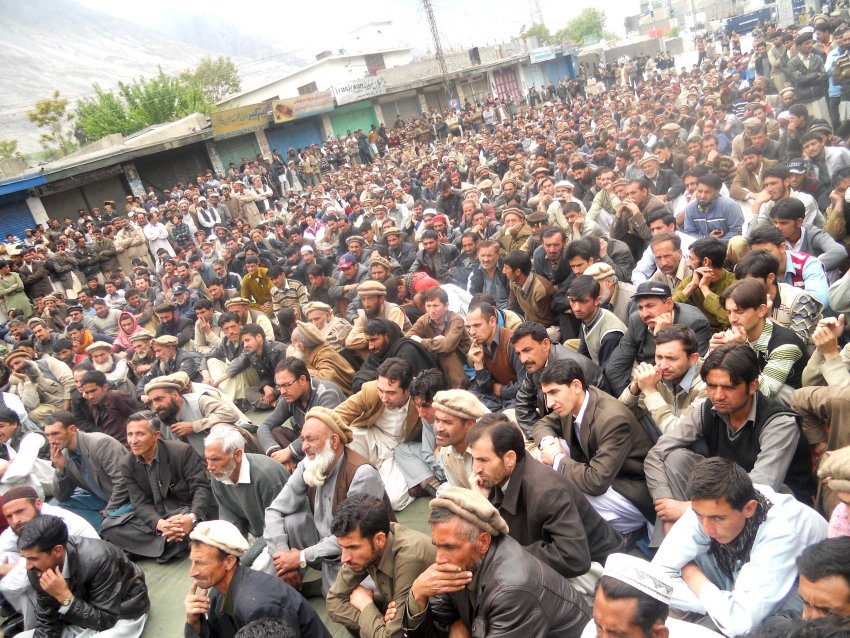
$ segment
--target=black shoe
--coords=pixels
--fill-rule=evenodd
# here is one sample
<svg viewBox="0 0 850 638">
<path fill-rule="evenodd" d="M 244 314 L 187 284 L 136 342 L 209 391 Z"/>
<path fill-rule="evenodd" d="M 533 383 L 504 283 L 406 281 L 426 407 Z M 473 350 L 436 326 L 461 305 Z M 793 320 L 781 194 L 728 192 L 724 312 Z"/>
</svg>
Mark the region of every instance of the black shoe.
<svg viewBox="0 0 850 638">
<path fill-rule="evenodd" d="M 626 553 L 634 549 L 636 544 L 641 540 L 647 536 L 646 526 L 643 526 L 632 531 L 623 534 L 623 552 Z"/>
<path fill-rule="evenodd" d="M 0 626 L 0 631 L 5 638 L 10 638 L 20 633 L 24 630 L 24 619 L 22 614 L 17 613 L 5 619 Z"/>
<path fill-rule="evenodd" d="M 432 477 L 420 483 L 420 487 L 422 488 L 424 492 L 432 498 L 436 497 L 438 489 L 443 485 L 436 477 Z"/>
</svg>

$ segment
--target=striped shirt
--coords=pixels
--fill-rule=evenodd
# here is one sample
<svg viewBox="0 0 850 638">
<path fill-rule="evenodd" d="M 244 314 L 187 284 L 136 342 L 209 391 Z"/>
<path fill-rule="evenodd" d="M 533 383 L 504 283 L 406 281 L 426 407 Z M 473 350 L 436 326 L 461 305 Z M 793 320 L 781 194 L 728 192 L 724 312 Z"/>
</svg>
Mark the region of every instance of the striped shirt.
<svg viewBox="0 0 850 638">
<path fill-rule="evenodd" d="M 276 314 L 284 309 L 298 305 L 306 304 L 309 300 L 305 286 L 296 280 L 286 279 L 283 288 L 279 288 L 275 285 L 271 287 L 271 292 L 273 311 Z"/>
<path fill-rule="evenodd" d="M 748 343 L 759 355 L 759 359 L 764 362 L 759 379 L 759 390 L 765 395 L 771 398 L 775 397 L 787 382 L 795 364 L 803 357 L 803 353 L 799 346 L 793 343 L 784 343 L 776 344 L 769 350 L 769 343 L 773 335 L 774 325 L 772 320 L 766 319 L 763 331 L 756 341 Z"/>
</svg>

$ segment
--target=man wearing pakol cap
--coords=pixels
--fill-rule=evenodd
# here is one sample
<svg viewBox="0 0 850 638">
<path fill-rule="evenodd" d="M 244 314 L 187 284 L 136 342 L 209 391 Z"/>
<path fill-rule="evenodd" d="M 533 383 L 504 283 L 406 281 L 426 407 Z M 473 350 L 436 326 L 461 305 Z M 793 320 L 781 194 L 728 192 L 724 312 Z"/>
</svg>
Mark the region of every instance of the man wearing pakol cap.
<svg viewBox="0 0 850 638">
<path fill-rule="evenodd" d="M 119 549 L 107 542 L 95 539 L 69 536 L 68 529 L 61 518 L 46 514 L 37 517 L 25 524 L 19 535 L 18 544 L 21 555 L 27 560 L 29 582 L 36 591 L 36 625 L 34 630 L 18 634 L 22 636 L 54 636 L 69 638 L 74 636 L 103 634 L 117 638 L 137 638 L 143 631 L 150 607 L 150 602 L 143 572 Z"/>
<path fill-rule="evenodd" d="M 70 368 L 54 357 L 46 357 L 33 362 L 34 354 L 28 347 L 20 345 L 5 356 L 4 363 L 11 373 L 9 377 L 9 392 L 21 398 L 30 419 L 41 424 L 51 414 L 59 410 L 67 410 L 70 406 L 70 393 L 75 384 Z"/>
<path fill-rule="evenodd" d="M 520 429 L 503 415 L 491 414 L 480 418 L 466 437 L 473 461 L 471 479 L 472 489 L 481 493 L 497 508 L 509 527 L 509 534 L 531 554 L 569 580 L 571 585 L 586 596 L 592 596 L 603 563 L 610 553 L 619 550 L 623 544 L 623 538 L 599 516 L 572 481 L 552 471 L 536 460 L 526 451 L 524 438 Z"/>
<path fill-rule="evenodd" d="M 624 324 L 628 321 L 632 298 L 637 289 L 633 284 L 619 280 L 613 267 L 606 262 L 599 261 L 592 264 L 585 269 L 584 275 L 591 277 L 600 284 L 600 291 L 601 307 L 613 313 Z"/>
<path fill-rule="evenodd" d="M 241 327 L 245 327 L 249 324 L 255 324 L 261 327 L 268 341 L 275 341 L 274 329 L 268 316 L 261 311 L 250 308 L 250 301 L 243 297 L 234 297 L 225 302 L 225 309 L 238 317 Z"/>
<path fill-rule="evenodd" d="M 383 501 L 359 493 L 348 498 L 343 502 L 333 518 L 331 529 L 342 551 L 341 558 L 343 565 L 327 597 L 328 613 L 333 620 L 345 626 L 351 633 L 366 638 L 388 638 L 402 635 L 402 622 L 409 590 L 413 581 L 435 561 L 435 551 L 428 536 L 390 520 Z M 361 585 L 368 576 L 374 584 L 374 589 Z"/>
<path fill-rule="evenodd" d="M 18 486 L 7 491 L 3 496 L 2 513 L 10 525 L 0 535 L 0 558 L 3 562 L 0 566 L 0 591 L 10 605 L 19 613 L 23 615 L 24 629 L 32 629 L 36 624 L 36 592 L 27 579 L 26 561 L 21 558 L 17 545 L 18 536 L 26 523 L 43 514 L 52 515 L 60 518 L 66 523 L 70 537 L 100 538 L 93 527 L 83 518 L 69 511 L 42 501 L 34 488 L 27 486 Z"/>
<path fill-rule="evenodd" d="M 715 457 L 702 460 L 691 472 L 687 490 L 689 507 L 671 529 L 652 562 L 674 585 L 669 606 L 681 612 L 687 612 L 687 619 L 731 637 L 744 634 L 765 620 L 799 615 L 804 608 L 795 586 L 798 574 L 795 560 L 805 548 L 826 538 L 827 522 L 812 508 L 799 502 L 791 495 L 778 493 L 766 485 L 754 484 L 742 467 L 727 459 Z"/>
<path fill-rule="evenodd" d="M 98 531 L 105 517 L 123 506 L 127 501 L 126 490 L 123 485 L 120 466 L 129 453 L 123 445 L 109 435 L 95 432 L 82 432 L 78 430 L 74 415 L 68 412 L 57 412 L 49 417 L 45 423 L 44 432 L 50 446 L 50 459 L 55 471 L 53 481 L 53 493 L 56 504 L 85 518 Z"/>
<path fill-rule="evenodd" d="M 341 351 L 345 346 L 345 340 L 351 329 L 351 324 L 343 318 L 334 315 L 331 306 L 320 301 L 311 301 L 302 308 L 304 318 L 319 330 L 327 343 L 337 351 Z"/>
<path fill-rule="evenodd" d="M 527 243 L 532 234 L 531 230 L 526 221 L 525 213 L 522 209 L 514 207 L 506 208 L 502 213 L 502 220 L 503 224 L 496 236 L 493 239 L 498 245 L 502 254 L 507 254 L 516 250 L 527 251 Z"/>
<path fill-rule="evenodd" d="M 590 610 L 579 594 L 553 569 L 525 551 L 520 544 L 508 535 L 508 526 L 495 507 L 477 492 L 453 486 L 444 489 L 430 504 L 429 520 L 432 538 L 437 554 L 436 562 L 414 580 L 407 600 L 403 621 L 405 635 L 414 638 L 435 636 L 451 627 L 469 632 L 480 630 L 489 634 L 544 636 L 555 638 L 577 638 L 591 617 Z"/>
<path fill-rule="evenodd" d="M 187 535 L 196 523 L 209 517 L 213 510 L 213 501 L 204 463 L 188 444 L 177 441 L 160 440 L 161 421 L 150 411 L 132 413 L 126 419 L 126 436 L 131 452 L 121 467 L 123 479 L 133 511 L 124 515 L 108 517 L 101 529 L 102 537 L 134 555 L 156 558 L 159 563 L 166 563 L 186 555 L 188 550 Z"/>
<path fill-rule="evenodd" d="M 368 353 L 368 341 L 365 331 L 365 326 L 371 319 L 384 318 L 394 322 L 403 332 L 408 330 L 413 326 L 403 310 L 396 304 L 386 301 L 387 290 L 383 283 L 367 280 L 359 284 L 357 291 L 363 307 L 358 312 L 357 317 L 352 324 L 352 329 L 346 339 L 346 347 L 358 354 L 361 358 L 365 359 Z"/>
<path fill-rule="evenodd" d="M 331 638 L 329 633 L 310 604 L 288 585 L 270 575 L 247 568 L 241 561 L 248 549 L 248 544 L 234 525 L 224 520 L 203 521 L 190 533 L 192 566 L 188 575 L 194 580 L 184 601 L 186 620 L 184 631 L 185 637 L 231 638 L 248 624 L 261 619 L 279 619 L 292 634 L 307 638 Z"/>
<path fill-rule="evenodd" d="M 472 458 L 467 445 L 466 436 L 477 420 L 490 410 L 470 392 L 459 388 L 437 392 L 432 403 L 434 414 L 434 433 L 439 452 L 437 459 L 444 471 L 447 484 L 469 488 L 472 471 Z"/>
<path fill-rule="evenodd" d="M 214 387 L 191 383 L 186 373 L 178 372 L 156 378 L 146 384 L 144 390 L 145 400 L 157 414 L 158 418 L 167 426 L 162 431 L 163 438 L 167 440 L 181 440 L 190 444 L 199 455 L 203 456 L 205 439 L 213 427 L 220 424 L 230 427 L 238 427 L 250 426 L 250 423 L 233 403 L 224 398 Z"/>
<path fill-rule="evenodd" d="M 151 340 L 151 345 L 155 359 L 149 371 L 137 383 L 136 390 L 142 401 L 145 402 L 144 392 L 146 384 L 160 377 L 171 375 L 177 372 L 183 372 L 192 380 L 198 382 L 202 380 L 200 370 L 202 358 L 199 354 L 180 349 L 177 338 L 169 335 L 157 337 Z"/>
<path fill-rule="evenodd" d="M 331 531 L 332 519 L 345 499 L 356 494 L 364 494 L 383 501 L 390 521 L 394 519 L 381 476 L 368 460 L 349 446 L 353 439 L 353 434 L 345 419 L 334 410 L 318 406 L 307 412 L 301 434 L 304 457 L 298 465 L 294 473 L 266 511 L 264 535 L 276 575 L 300 590 L 302 583 L 302 577 L 308 565 L 322 571 L 322 592 L 326 594 L 334 582 L 340 567 L 340 547 Z"/>
<path fill-rule="evenodd" d="M 710 638 L 722 635 L 698 625 L 669 617 L 669 604 L 674 588 L 673 583 L 655 567 L 643 559 L 626 554 L 618 553 L 609 556 L 594 597 L 593 606 L 593 619 L 585 628 L 581 638 L 595 638 L 600 635 L 637 636 L 650 636 L 654 638 Z"/>
<path fill-rule="evenodd" d="M 351 395 L 351 385 L 355 375 L 355 371 L 349 362 L 327 343 L 318 328 L 310 323 L 298 322 L 291 338 L 291 348 L 296 352 L 296 356 L 304 361 L 312 377 L 329 381 L 341 388 L 347 395 Z"/>
</svg>

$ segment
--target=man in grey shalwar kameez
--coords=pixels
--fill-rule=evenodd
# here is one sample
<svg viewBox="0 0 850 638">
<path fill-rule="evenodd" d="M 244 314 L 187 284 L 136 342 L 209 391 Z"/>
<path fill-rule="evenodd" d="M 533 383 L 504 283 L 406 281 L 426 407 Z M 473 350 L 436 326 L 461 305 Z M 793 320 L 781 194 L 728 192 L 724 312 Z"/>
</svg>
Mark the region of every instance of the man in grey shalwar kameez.
<svg viewBox="0 0 850 638">
<path fill-rule="evenodd" d="M 281 492 L 266 510 L 264 535 L 277 575 L 300 590 L 304 570 L 309 566 L 322 569 L 322 591 L 325 596 L 341 567 L 340 558 L 341 550 L 331 530 L 331 521 L 338 507 L 351 494 L 365 494 L 384 500 L 392 521 L 394 517 L 379 473 L 366 458 L 346 446 L 353 440 L 352 431 L 334 411 L 323 407 L 314 407 L 306 415 L 301 433 L 302 449 L 306 456 L 299 464 Z"/>
</svg>

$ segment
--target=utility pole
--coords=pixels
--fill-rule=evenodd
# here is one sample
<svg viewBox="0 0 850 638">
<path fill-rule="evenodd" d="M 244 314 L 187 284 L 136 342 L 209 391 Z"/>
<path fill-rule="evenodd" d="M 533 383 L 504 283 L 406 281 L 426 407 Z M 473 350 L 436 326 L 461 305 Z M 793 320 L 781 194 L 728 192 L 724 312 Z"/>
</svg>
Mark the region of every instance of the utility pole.
<svg viewBox="0 0 850 638">
<path fill-rule="evenodd" d="M 433 41 L 435 48 L 435 56 L 437 60 L 443 80 L 444 88 L 447 96 L 451 95 L 450 83 L 444 54 L 441 43 L 439 32 L 436 21 L 431 0 L 422 0 L 423 4 L 430 27 Z"/>
<path fill-rule="evenodd" d="M 529 0 L 529 4 L 531 16 L 532 25 L 544 25 L 544 22 L 541 9 L 540 7 L 539 0 Z"/>
</svg>

